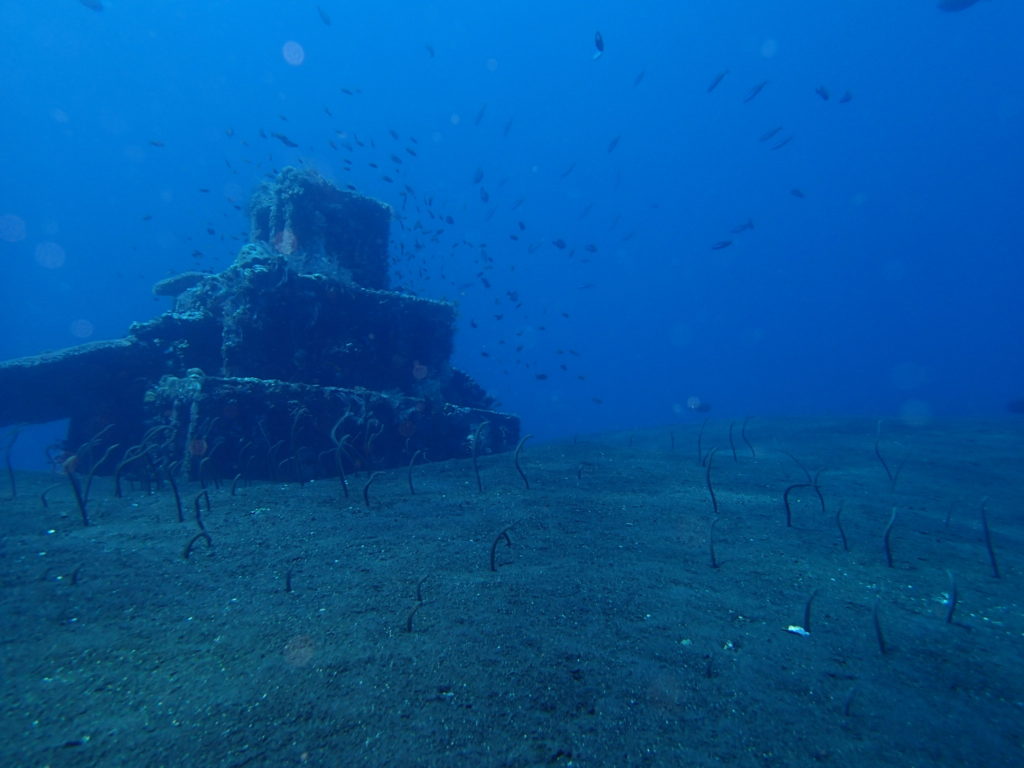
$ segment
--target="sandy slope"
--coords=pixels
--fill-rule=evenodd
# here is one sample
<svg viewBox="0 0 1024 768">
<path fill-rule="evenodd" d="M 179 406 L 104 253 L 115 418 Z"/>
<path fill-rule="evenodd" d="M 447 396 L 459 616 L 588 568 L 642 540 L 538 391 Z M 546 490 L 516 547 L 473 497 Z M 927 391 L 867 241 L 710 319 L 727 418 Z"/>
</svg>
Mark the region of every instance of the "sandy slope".
<svg viewBox="0 0 1024 768">
<path fill-rule="evenodd" d="M 362 505 L 360 476 L 346 502 L 336 481 L 211 490 L 212 511 L 204 517 L 214 546 L 198 541 L 187 560 L 182 549 L 197 530 L 194 520 L 179 524 L 169 492 L 113 499 L 109 479 L 97 479 L 90 502 L 93 525 L 84 529 L 67 487 L 53 489 L 44 510 L 37 495 L 55 478 L 20 475 L 17 499 L 1 503 L 0 599 L 3 608 L 0 764 L 26 766 L 431 766 L 922 765 L 992 766 L 1024 764 L 1024 618 L 1020 599 L 1024 570 L 1024 431 L 1021 424 L 964 424 L 916 430 L 885 429 L 880 447 L 893 466 L 910 450 L 894 491 L 874 454 L 875 424 L 861 421 L 754 422 L 748 427 L 756 460 L 739 440 L 734 462 L 723 423 L 709 423 L 703 445 L 718 445 L 711 476 L 721 509 L 714 531 L 717 569 L 709 565 L 710 500 L 695 452 L 696 427 L 586 438 L 567 444 L 525 446 L 522 460 L 532 488 L 524 489 L 508 455 L 482 458 L 484 493 L 478 493 L 468 460 L 417 467 L 415 496 L 408 492 L 405 470 L 388 472 L 373 483 L 369 510 Z M 793 491 L 793 527 L 786 528 L 782 492 L 807 478 L 787 452 L 820 475 L 825 514 L 812 488 Z M 980 529 L 979 502 L 985 496 L 1002 579 L 994 579 Z M 955 574 L 959 601 L 952 625 L 946 623 L 949 570 Z M 785 631 L 804 622 L 805 602 L 816 589 L 809 637 Z M 882 538 L 893 507 L 892 568 L 887 567 Z M 833 514 L 840 500 L 850 551 L 843 550 Z M 488 560 L 496 536 L 508 525 L 511 546 L 498 542 L 494 573 Z M 875 602 L 888 653 L 881 654 L 873 620 Z"/>
</svg>

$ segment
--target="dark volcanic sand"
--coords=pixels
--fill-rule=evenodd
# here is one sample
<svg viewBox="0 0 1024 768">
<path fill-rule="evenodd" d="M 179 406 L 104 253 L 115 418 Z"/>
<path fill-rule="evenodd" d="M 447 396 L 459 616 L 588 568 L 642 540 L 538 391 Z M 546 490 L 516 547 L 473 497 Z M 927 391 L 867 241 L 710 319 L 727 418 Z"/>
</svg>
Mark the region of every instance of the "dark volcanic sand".
<svg viewBox="0 0 1024 768">
<path fill-rule="evenodd" d="M 757 459 L 736 436 L 738 461 L 732 459 L 725 424 L 711 422 L 703 444 L 719 446 L 712 472 L 721 510 L 714 530 L 719 568 L 709 565 L 710 500 L 695 455 L 696 426 L 665 429 L 546 445 L 527 443 L 522 458 L 532 488 L 524 489 L 508 454 L 481 458 L 484 492 L 478 493 L 468 459 L 416 467 L 416 496 L 408 494 L 405 470 L 387 471 L 370 488 L 371 508 L 362 506 L 362 476 L 353 479 L 351 500 L 342 500 L 337 480 L 211 490 L 212 511 L 204 516 L 214 546 L 198 541 L 188 561 L 182 549 L 198 529 L 190 509 L 198 487 L 187 488 L 188 520 L 179 524 L 169 491 L 113 499 L 110 478 L 96 479 L 90 504 L 93 525 L 84 528 L 66 483 L 51 491 L 44 510 L 38 493 L 61 477 L 19 475 L 17 499 L 1 503 L 2 695 L 0 766 L 805 766 L 1008 766 L 1024 764 L 1024 617 L 1021 610 L 1024 525 L 1024 430 L 1020 423 L 883 428 L 881 448 L 893 466 L 910 450 L 894 492 L 874 454 L 875 423 L 864 421 L 753 422 L 748 428 Z M 812 488 L 793 492 L 793 527 L 786 528 L 782 491 L 806 477 L 787 452 L 816 472 L 829 510 L 824 516 Z M 984 496 L 1002 579 L 994 578 L 982 535 L 979 508 Z M 952 625 L 946 623 L 949 569 L 955 574 L 959 600 Z M 785 631 L 804 622 L 805 602 L 816 589 L 809 637 Z M 499 541 L 496 573 L 488 566 L 492 541 L 510 523 L 511 548 Z M 895 505 L 891 569 L 886 564 L 882 535 Z M 833 515 L 840 499 L 850 551 L 843 551 Z M 881 654 L 872 618 L 875 602 L 889 653 Z M 405 630 L 421 578 L 422 603 Z"/>
</svg>

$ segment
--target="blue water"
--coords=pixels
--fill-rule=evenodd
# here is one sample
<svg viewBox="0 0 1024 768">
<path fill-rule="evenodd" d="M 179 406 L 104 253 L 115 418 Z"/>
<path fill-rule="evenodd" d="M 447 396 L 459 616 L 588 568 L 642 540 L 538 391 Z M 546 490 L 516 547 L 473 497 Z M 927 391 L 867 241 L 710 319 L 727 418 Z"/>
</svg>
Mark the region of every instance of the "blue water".
<svg viewBox="0 0 1024 768">
<path fill-rule="evenodd" d="M 924 424 L 937 419 L 1004 416 L 1006 401 L 1024 396 L 1021 214 L 1024 209 L 1024 3 L 983 0 L 960 12 L 940 12 L 935 0 L 623 2 L 320 1 L 315 2 L 254 0 L 104 0 L 101 12 L 77 0 L 42 3 L 0 1 L 4 165 L 0 196 L 0 359 L 124 335 L 129 324 L 169 309 L 149 292 L 154 281 L 185 269 L 223 270 L 245 241 L 247 195 L 271 170 L 299 163 L 393 205 L 393 286 L 460 305 L 455 361 L 539 436 L 751 415 L 857 414 Z M 595 59 L 597 30 L 606 50 Z"/>
</svg>

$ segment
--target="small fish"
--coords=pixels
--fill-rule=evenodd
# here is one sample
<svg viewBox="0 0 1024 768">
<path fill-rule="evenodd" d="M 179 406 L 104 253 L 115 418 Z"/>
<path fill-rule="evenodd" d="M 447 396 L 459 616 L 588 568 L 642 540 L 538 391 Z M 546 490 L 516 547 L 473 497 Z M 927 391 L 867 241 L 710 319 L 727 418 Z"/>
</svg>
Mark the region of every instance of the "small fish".
<svg viewBox="0 0 1024 768">
<path fill-rule="evenodd" d="M 509 119 L 504 126 L 503 131 L 503 136 L 507 137 L 509 133 L 514 122 L 514 118 L 509 118 Z"/>
<path fill-rule="evenodd" d="M 576 166 L 576 162 L 572 162 L 559 176 L 563 179 L 568 177 L 572 172 Z"/>
<path fill-rule="evenodd" d="M 711 247 L 712 250 L 721 250 L 728 247 L 732 245 L 733 241 L 731 240 L 723 240 L 714 243 Z"/>
<path fill-rule="evenodd" d="M 759 142 L 765 142 L 773 138 L 782 130 L 783 126 L 779 125 L 761 135 L 759 138 Z"/>
<path fill-rule="evenodd" d="M 754 86 L 748 93 L 742 102 L 748 103 L 755 99 L 769 82 L 764 80 Z"/>
<path fill-rule="evenodd" d="M 635 87 L 639 85 L 643 81 L 645 77 L 645 71 L 642 71 L 636 75 L 633 81 L 633 86 Z"/>
<path fill-rule="evenodd" d="M 843 104 L 848 103 L 852 100 L 853 97 L 851 92 L 847 89 L 839 100 L 839 103 Z"/>
<path fill-rule="evenodd" d="M 480 108 L 474 119 L 474 125 L 477 126 L 481 123 L 485 116 L 487 109 L 487 104 L 483 104 Z"/>
<path fill-rule="evenodd" d="M 829 101 L 830 97 L 829 91 L 823 85 L 818 87 L 814 92 L 825 101 Z"/>
<path fill-rule="evenodd" d="M 473 178 L 473 183 L 476 184 L 480 183 L 483 179 L 485 174 L 482 168 L 478 168 L 475 172 Z"/>
<path fill-rule="evenodd" d="M 596 60 L 601 57 L 605 50 L 605 45 L 603 37 L 600 31 L 595 31 L 594 42 L 596 50 L 592 60 Z"/>
<path fill-rule="evenodd" d="M 428 53 L 430 58 L 434 58 L 435 56 L 435 50 L 432 45 L 429 44 L 425 44 L 425 48 Z"/>
<path fill-rule="evenodd" d="M 155 140 L 150 140 L 149 143 L 152 146 L 159 148 L 163 148 L 165 145 L 165 143 L 161 141 Z"/>
<path fill-rule="evenodd" d="M 779 150 L 787 145 L 793 140 L 794 136 L 790 135 L 770 147 L 771 150 Z"/>
<path fill-rule="evenodd" d="M 329 107 L 325 106 L 324 105 L 323 109 L 326 115 L 333 118 L 333 114 Z"/>
<path fill-rule="evenodd" d="M 790 190 L 790 194 L 794 197 L 801 199 L 805 198 L 806 196 L 804 192 L 798 188 L 794 188 Z"/>
<path fill-rule="evenodd" d="M 560 249 L 566 249 L 567 245 L 566 241 L 560 238 L 553 241 L 552 240 L 552 244 L 556 247 Z"/>
<path fill-rule="evenodd" d="M 731 233 L 735 234 L 739 234 L 745 231 L 751 230 L 755 227 L 752 219 L 748 218 L 747 221 L 732 228 Z"/>
<path fill-rule="evenodd" d="M 400 136 L 397 131 L 392 128 L 389 128 L 388 131 L 389 135 L 395 140 L 399 140 Z"/>
<path fill-rule="evenodd" d="M 489 194 L 485 188 L 481 186 L 480 189 L 480 197 L 481 201 L 485 203 L 489 202 L 490 198 Z"/>
<path fill-rule="evenodd" d="M 79 0 L 80 4 L 89 9 L 94 11 L 101 12 L 104 10 L 104 6 L 101 0 Z"/>
<path fill-rule="evenodd" d="M 730 70 L 723 70 L 716 75 L 713 79 L 709 85 L 706 90 L 707 93 L 714 91 L 728 73 Z"/>
<path fill-rule="evenodd" d="M 282 142 L 285 146 L 293 148 L 297 148 L 299 145 L 291 140 L 286 135 L 279 133 L 271 133 L 270 136 L 277 139 Z"/>
<path fill-rule="evenodd" d="M 331 27 L 332 21 L 328 14 L 319 4 L 316 8 L 319 16 L 324 24 Z"/>
<path fill-rule="evenodd" d="M 621 138 L 621 136 L 615 136 L 609 143 L 607 148 L 607 152 L 610 153 L 614 151 L 618 145 Z"/>
</svg>

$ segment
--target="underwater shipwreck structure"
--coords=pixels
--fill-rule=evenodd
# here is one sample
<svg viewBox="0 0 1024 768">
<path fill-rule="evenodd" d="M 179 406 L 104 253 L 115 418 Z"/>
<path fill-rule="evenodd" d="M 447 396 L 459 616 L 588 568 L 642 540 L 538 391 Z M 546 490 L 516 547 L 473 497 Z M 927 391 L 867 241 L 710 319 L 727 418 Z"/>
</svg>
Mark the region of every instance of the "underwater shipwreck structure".
<svg viewBox="0 0 1024 768">
<path fill-rule="evenodd" d="M 156 478 L 171 473 L 205 481 L 233 477 L 291 480 L 397 466 L 416 459 L 436 460 L 509 450 L 519 438 L 519 419 L 493 410 L 494 402 L 468 375 L 450 366 L 454 327 L 454 306 L 388 290 L 387 249 L 390 211 L 386 204 L 336 188 L 317 174 L 287 168 L 256 191 L 250 203 L 251 237 L 230 267 L 217 274 L 190 272 L 157 283 L 153 292 L 174 298 L 174 308 L 151 320 L 133 324 L 126 337 L 0 363 L 0 425 L 70 420 L 63 458 L 67 469 L 112 473 L 118 467 L 139 477 Z"/>
</svg>

